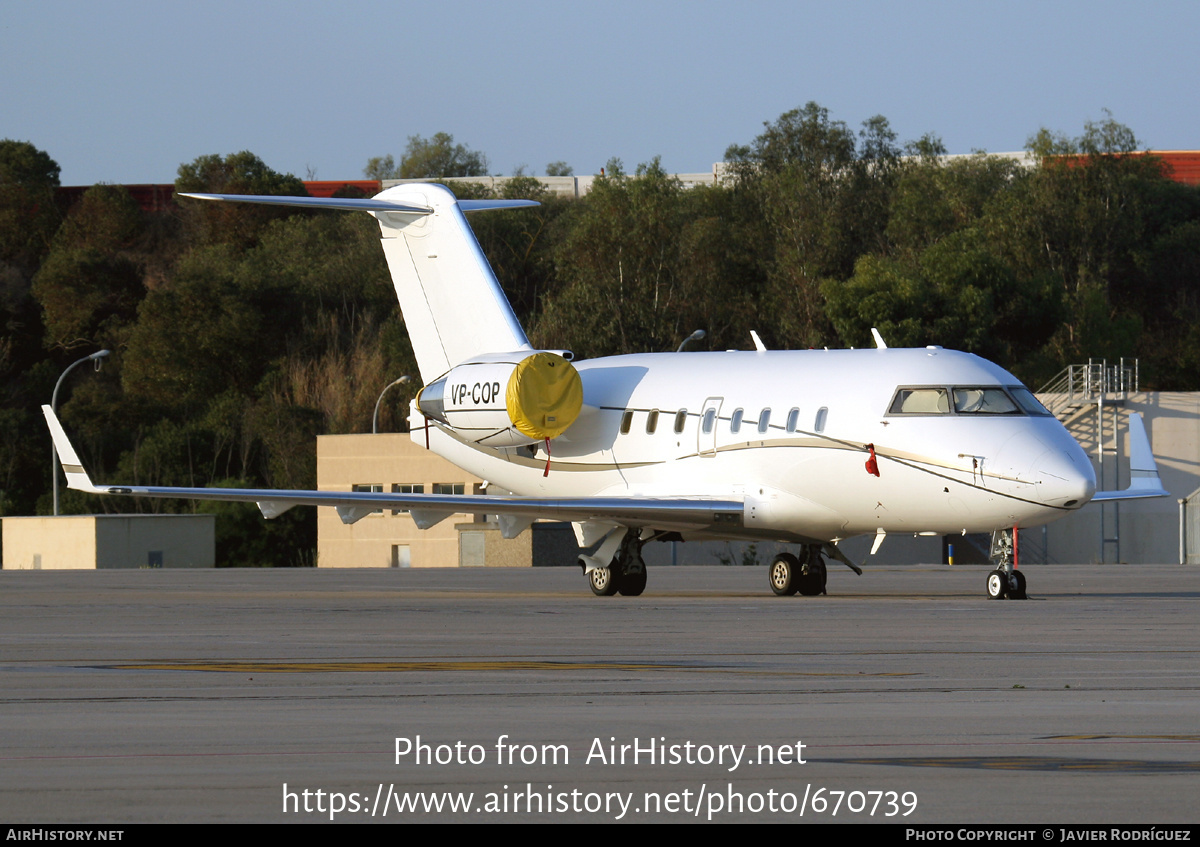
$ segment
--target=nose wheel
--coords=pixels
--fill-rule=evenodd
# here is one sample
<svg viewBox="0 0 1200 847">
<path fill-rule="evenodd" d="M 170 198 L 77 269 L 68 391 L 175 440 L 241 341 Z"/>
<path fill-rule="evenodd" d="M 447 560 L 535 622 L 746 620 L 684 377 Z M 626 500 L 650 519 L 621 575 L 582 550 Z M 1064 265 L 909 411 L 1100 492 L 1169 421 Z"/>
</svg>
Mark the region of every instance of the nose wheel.
<svg viewBox="0 0 1200 847">
<path fill-rule="evenodd" d="M 992 600 L 1007 599 L 1022 600 L 1027 599 L 1025 574 L 1015 568 L 1013 553 L 1013 537 L 1012 530 L 1002 530 L 994 532 L 991 548 L 991 557 L 996 566 L 995 570 L 989 572 L 986 582 L 986 594 Z"/>
</svg>

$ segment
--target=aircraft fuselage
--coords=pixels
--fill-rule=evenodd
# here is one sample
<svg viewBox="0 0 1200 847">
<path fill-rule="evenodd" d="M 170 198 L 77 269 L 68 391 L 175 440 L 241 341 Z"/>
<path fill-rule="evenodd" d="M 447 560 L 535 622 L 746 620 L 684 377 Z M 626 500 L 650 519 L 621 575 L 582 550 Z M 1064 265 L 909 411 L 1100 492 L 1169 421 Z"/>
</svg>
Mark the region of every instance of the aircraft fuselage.
<svg viewBox="0 0 1200 847">
<path fill-rule="evenodd" d="M 781 541 L 824 541 L 877 531 L 931 533 L 978 532 L 1050 522 L 1087 503 L 1095 489 L 1094 472 L 1080 446 L 1055 418 L 1019 408 L 985 411 L 969 407 L 968 399 L 991 387 L 1011 401 L 1022 384 L 1008 372 L 975 355 L 937 348 L 642 354 L 575 362 L 584 391 L 582 414 L 553 444 L 547 476 L 545 448 L 484 446 L 430 421 L 429 447 L 496 486 L 522 496 L 561 497 L 618 496 L 703 496 L 746 500 L 743 525 L 684 534 L 696 538 L 769 538 Z M 898 406 L 897 393 L 902 387 L 922 391 L 944 405 L 915 411 Z M 425 441 L 424 419 L 415 414 L 413 440 Z M 873 446 L 878 476 L 866 468 Z"/>
</svg>

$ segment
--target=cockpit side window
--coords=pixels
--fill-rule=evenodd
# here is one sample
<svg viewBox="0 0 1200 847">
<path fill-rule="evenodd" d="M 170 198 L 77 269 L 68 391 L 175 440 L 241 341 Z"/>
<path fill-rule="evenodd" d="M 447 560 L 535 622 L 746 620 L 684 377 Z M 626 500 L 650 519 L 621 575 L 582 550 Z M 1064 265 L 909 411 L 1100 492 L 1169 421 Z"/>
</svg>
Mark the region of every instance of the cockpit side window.
<svg viewBox="0 0 1200 847">
<path fill-rule="evenodd" d="M 1051 412 L 1045 408 L 1029 390 L 1023 386 L 1010 386 L 1008 389 L 1012 396 L 1026 413 L 1032 416 L 1053 416 Z"/>
<path fill-rule="evenodd" d="M 945 388 L 937 387 L 924 387 L 920 388 L 899 388 L 889 409 L 889 414 L 950 414 L 950 408 L 949 399 Z"/>
</svg>

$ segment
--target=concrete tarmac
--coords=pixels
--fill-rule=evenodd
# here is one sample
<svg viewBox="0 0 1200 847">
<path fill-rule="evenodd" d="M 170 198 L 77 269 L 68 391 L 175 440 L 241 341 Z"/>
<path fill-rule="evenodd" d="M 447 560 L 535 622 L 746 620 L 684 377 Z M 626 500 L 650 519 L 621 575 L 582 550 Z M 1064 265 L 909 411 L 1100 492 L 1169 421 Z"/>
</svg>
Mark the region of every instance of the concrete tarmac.
<svg viewBox="0 0 1200 847">
<path fill-rule="evenodd" d="M 768 590 L 766 568 L 657 568 L 640 598 L 593 598 L 577 570 L 0 571 L 0 821 L 50 823 L 402 821 L 764 821 L 934 823 L 1195 823 L 1200 766 L 1200 570 L 1179 566 L 1029 566 L 1029 601 L 988 601 L 983 567 L 871 567 L 863 577 L 832 568 L 827 597 L 776 598 Z"/>
</svg>

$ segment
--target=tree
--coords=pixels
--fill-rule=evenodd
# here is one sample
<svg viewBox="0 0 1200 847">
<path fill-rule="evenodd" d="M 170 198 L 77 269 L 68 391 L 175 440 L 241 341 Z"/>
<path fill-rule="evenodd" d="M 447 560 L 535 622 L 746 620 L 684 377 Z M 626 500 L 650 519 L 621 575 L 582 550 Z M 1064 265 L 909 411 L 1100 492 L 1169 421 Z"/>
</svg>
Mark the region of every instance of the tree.
<svg viewBox="0 0 1200 847">
<path fill-rule="evenodd" d="M 737 189 L 746 194 L 762 223 L 758 236 L 768 283 L 761 308 L 773 316 L 772 327 L 765 331 L 773 347 L 818 346 L 832 342 L 832 329 L 826 317 L 820 288 L 823 278 L 848 279 L 854 272 L 855 260 L 864 253 L 884 250 L 890 193 L 900 161 L 900 152 L 887 120 L 878 115 L 866 121 L 857 138 L 844 122 L 831 120 L 828 110 L 813 102 L 786 113 L 748 145 L 733 145 L 725 152 Z"/>
<path fill-rule="evenodd" d="M 381 157 L 372 157 L 364 168 L 363 173 L 366 178 L 379 181 L 401 178 L 392 154 Z"/>
<path fill-rule="evenodd" d="M 175 187 L 177 192 L 303 196 L 309 196 L 302 180 L 291 174 L 280 174 L 269 167 L 258 157 L 247 150 L 227 156 L 206 155 L 179 167 Z M 200 243 L 229 243 L 242 248 L 252 245 L 268 222 L 296 214 L 298 210 L 247 204 L 215 203 L 199 200 L 184 200 L 180 205 L 191 228 L 193 239 Z"/>
<path fill-rule="evenodd" d="M 664 172 L 658 159 L 638 167 L 633 177 L 623 175 L 618 163 L 611 160 L 605 170 L 611 174 L 597 179 L 587 197 L 573 202 L 561 221 L 565 229 L 557 254 L 557 286 L 551 280 L 546 303 L 532 333 L 537 345 L 565 346 L 586 357 L 619 353 L 671 351 L 696 328 L 706 327 L 714 344 L 744 343 L 756 285 L 747 284 L 743 270 L 732 257 L 739 255 L 731 242 L 738 229 L 731 222 L 730 191 L 722 188 L 685 190 L 677 179 Z"/>
<path fill-rule="evenodd" d="M 399 177 L 405 179 L 480 176 L 486 175 L 488 171 L 488 161 L 486 156 L 461 144 L 454 144 L 453 136 L 440 131 L 427 140 L 418 135 L 410 136 L 399 167 Z"/>
<path fill-rule="evenodd" d="M 60 167 L 49 155 L 27 142 L 5 139 L 0 142 L 0 262 L 12 264 L 30 275 L 49 246 L 52 237 L 60 222 L 60 217 L 54 196 L 59 184 Z"/>
<path fill-rule="evenodd" d="M 472 150 L 461 144 L 455 144 L 452 134 L 440 132 L 428 139 L 418 135 L 409 136 L 404 153 L 398 166 L 391 154 L 370 158 L 363 172 L 367 178 L 376 180 L 407 179 L 436 179 L 452 177 L 485 176 L 488 171 L 488 159 L 484 154 Z"/>
<path fill-rule="evenodd" d="M 570 176 L 574 175 L 574 171 L 573 167 L 564 161 L 559 160 L 549 163 L 546 167 L 546 176 Z"/>
</svg>

